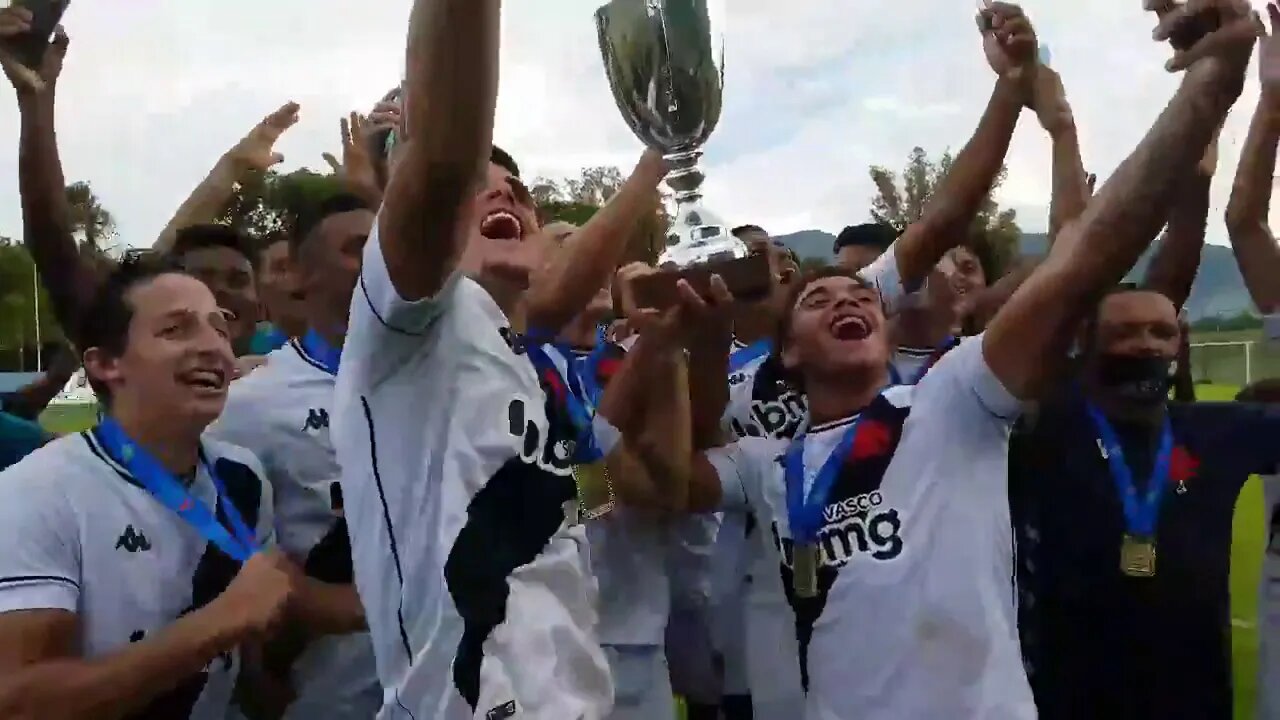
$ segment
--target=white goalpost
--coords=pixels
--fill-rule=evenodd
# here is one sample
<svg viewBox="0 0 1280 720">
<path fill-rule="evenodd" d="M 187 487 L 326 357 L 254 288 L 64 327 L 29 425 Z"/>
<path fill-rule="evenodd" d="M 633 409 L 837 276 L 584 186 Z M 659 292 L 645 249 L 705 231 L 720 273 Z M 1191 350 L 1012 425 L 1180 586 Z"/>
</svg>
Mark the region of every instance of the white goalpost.
<svg viewBox="0 0 1280 720">
<path fill-rule="evenodd" d="M 1255 356 L 1257 342 L 1252 340 L 1191 343 L 1191 366 L 1193 379 L 1197 382 L 1209 382 L 1243 387 L 1253 383 Z"/>
</svg>

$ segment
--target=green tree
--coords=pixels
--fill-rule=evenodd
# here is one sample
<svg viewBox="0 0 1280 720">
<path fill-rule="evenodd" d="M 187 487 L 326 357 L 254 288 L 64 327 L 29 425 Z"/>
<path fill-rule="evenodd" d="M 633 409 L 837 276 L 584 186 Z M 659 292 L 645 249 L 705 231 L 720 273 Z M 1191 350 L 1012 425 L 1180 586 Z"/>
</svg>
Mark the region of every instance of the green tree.
<svg viewBox="0 0 1280 720">
<path fill-rule="evenodd" d="M 37 334 L 40 342 L 47 343 L 61 339 L 63 334 L 57 323 L 48 294 L 35 280 L 34 264 L 22 244 L 0 236 L 0 368 L 7 370 L 34 370 L 34 366 L 22 361 L 25 348 L 29 357 L 37 343 Z M 36 292 L 38 292 L 39 314 L 39 333 L 36 324 Z"/>
<path fill-rule="evenodd" d="M 868 170 L 876 189 L 870 212 L 872 221 L 887 223 L 900 233 L 920 217 L 937 183 L 951 170 L 954 158 L 948 149 L 935 163 L 922 147 L 914 147 L 908 157 L 907 163 L 901 174 L 901 187 L 893 172 L 882 166 L 873 166 Z M 980 208 L 970 231 L 972 239 L 979 239 L 986 242 L 999 269 L 1007 268 L 1018 253 L 1018 243 L 1022 233 L 1016 221 L 1016 212 L 1011 209 L 1001 209 L 992 196 L 1006 179 L 1007 169 L 1002 167 Z"/>
<path fill-rule="evenodd" d="M 326 198 L 343 190 L 336 175 L 316 173 L 304 167 L 287 174 L 280 174 L 275 171 L 251 174 L 247 179 L 236 185 L 235 190 L 217 221 L 234 227 L 249 237 L 258 240 L 290 234 L 297 227 L 299 220 L 314 212 Z"/>
<path fill-rule="evenodd" d="M 72 231 L 78 236 L 82 247 L 92 250 L 105 250 L 117 237 L 116 223 L 113 214 L 103 206 L 88 182 L 80 181 L 67 186 L 65 192 L 67 201 L 70 207 Z"/>
<path fill-rule="evenodd" d="M 545 225 L 555 222 L 565 222 L 580 226 L 586 223 L 621 187 L 626 180 L 617 167 L 589 167 L 583 169 L 577 178 L 559 179 L 537 178 L 529 190 L 539 210 L 540 221 Z M 669 223 L 663 196 L 656 191 L 653 198 L 654 211 L 636 228 L 628 242 L 624 262 L 641 261 L 655 263 L 665 244 L 666 231 Z"/>
</svg>

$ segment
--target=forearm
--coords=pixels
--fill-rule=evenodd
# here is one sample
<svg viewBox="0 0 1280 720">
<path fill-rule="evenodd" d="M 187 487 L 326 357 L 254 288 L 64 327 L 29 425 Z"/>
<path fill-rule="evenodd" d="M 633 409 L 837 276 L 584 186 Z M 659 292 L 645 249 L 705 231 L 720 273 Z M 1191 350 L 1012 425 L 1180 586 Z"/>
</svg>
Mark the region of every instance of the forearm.
<svg viewBox="0 0 1280 720">
<path fill-rule="evenodd" d="M 657 186 L 666 173 L 661 159 L 646 155 L 617 193 L 574 234 L 572 244 L 555 255 L 550 266 L 530 290 L 528 301 L 530 327 L 556 332 L 575 317 L 608 280 L 622 261 L 629 240 L 645 214 L 654 212 L 657 207 Z"/>
<path fill-rule="evenodd" d="M 691 427 L 694 448 L 703 449 L 721 445 L 723 437 L 722 422 L 729 400 L 729 359 L 728 350 L 731 341 L 727 338 L 708 338 L 691 349 L 688 361 Z"/>
<path fill-rule="evenodd" d="M 1052 131 L 1052 182 L 1049 231 L 1050 248 L 1062 227 L 1076 218 L 1083 212 L 1089 198 L 1086 172 L 1081 158 L 1077 132 L 1074 120 L 1070 120 Z"/>
<path fill-rule="evenodd" d="M 239 179 L 239 173 L 233 161 L 225 155 L 216 162 L 208 175 L 179 207 L 152 247 L 158 253 L 167 253 L 173 248 L 178 230 L 194 225 L 212 222 L 217 219 L 234 193 L 236 183 Z"/>
<path fill-rule="evenodd" d="M 154 698 L 175 687 L 188 677 L 200 672 L 217 656 L 234 648 L 241 639 L 238 629 L 214 604 L 174 622 L 152 639 L 137 642 L 116 653 L 95 660 L 61 660 L 38 663 L 0 680 L 0 716 L 10 720 L 107 720 L 126 717 L 148 705 Z"/>
<path fill-rule="evenodd" d="M 1275 281 L 1280 275 L 1280 248 L 1270 230 L 1268 220 L 1280 129 L 1280 97 L 1263 94 L 1254 115 L 1241 154 L 1226 215 L 1226 222 L 1238 266 L 1255 305 L 1264 313 L 1280 311 L 1280 284 Z"/>
<path fill-rule="evenodd" d="M 1049 262 L 1061 259 L 1079 282 L 1074 289 L 1075 296 L 1089 297 L 1121 280 L 1155 236 L 1168 216 L 1180 182 L 1191 174 L 1237 95 L 1224 88 L 1217 67 L 1196 67 L 1188 71 L 1177 93 L 1133 152 L 1117 169 L 1087 206 L 1077 222 L 1069 230 L 1073 236 L 1066 247 L 1055 247 Z"/>
<path fill-rule="evenodd" d="M 1019 87 L 1011 81 L 1000 79 L 996 84 L 986 109 L 972 138 L 956 157 L 949 171 L 933 191 L 920 219 L 908 227 L 895 246 L 899 272 L 905 287 L 912 287 L 920 283 L 946 252 L 966 239 L 968 229 L 1001 170 L 1023 105 L 1023 94 Z"/>
<path fill-rule="evenodd" d="M 354 585 L 328 583 L 307 577 L 296 587 L 295 610 L 299 621 L 304 624 L 310 636 L 338 635 L 358 632 L 367 629 L 364 609 Z"/>
<path fill-rule="evenodd" d="M 61 326 L 75 341 L 81 314 L 96 286 L 96 275 L 79 253 L 71 228 L 69 208 L 54 126 L 54 102 L 51 89 L 45 94 L 20 100 L 21 122 L 18 168 L 23 221 L 23 241 L 32 257 L 39 277 L 50 296 L 55 314 Z"/>
<path fill-rule="evenodd" d="M 1051 253 L 990 324 L 984 339 L 984 355 L 997 376 L 1019 398 L 1032 400 L 1059 371 L 1079 319 L 1101 292 L 1120 281 L 1161 228 L 1180 179 L 1187 177 L 1202 156 L 1239 90 L 1225 70 L 1208 63 L 1192 67 L 1185 75 L 1181 87 L 1132 154 L 1119 166 L 1077 220 L 1064 228 Z"/>
<path fill-rule="evenodd" d="M 1205 238 L 1210 201 L 1211 176 L 1196 170 L 1179 186 L 1169 216 L 1167 229 L 1145 273 L 1144 286 L 1163 293 L 1180 309 L 1189 297 L 1198 269 Z"/>
<path fill-rule="evenodd" d="M 415 0 L 410 20 L 406 65 L 405 121 L 408 138 L 385 193 L 380 220 L 384 255 L 394 284 L 408 300 L 431 296 L 452 273 L 470 232 L 459 226 L 469 199 L 481 181 L 491 151 L 498 79 L 500 0 Z"/>
</svg>

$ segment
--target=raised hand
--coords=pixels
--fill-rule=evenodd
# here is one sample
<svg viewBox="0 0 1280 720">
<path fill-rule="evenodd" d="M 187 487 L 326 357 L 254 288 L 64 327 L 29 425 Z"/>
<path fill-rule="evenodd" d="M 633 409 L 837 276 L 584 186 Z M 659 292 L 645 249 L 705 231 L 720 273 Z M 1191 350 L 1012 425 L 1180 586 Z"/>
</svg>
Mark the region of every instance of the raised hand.
<svg viewBox="0 0 1280 720">
<path fill-rule="evenodd" d="M 1003 2 L 992 2 L 988 0 L 977 16 L 978 25 L 983 37 L 983 50 L 990 66 L 1000 77 L 1015 80 L 1029 80 L 1039 64 L 1037 52 L 1038 44 L 1033 27 L 1019 6 Z"/>
<path fill-rule="evenodd" d="M 1259 63 L 1258 63 L 1261 86 L 1264 93 L 1273 98 L 1280 99 L 1280 40 L 1277 36 L 1280 31 L 1280 5 L 1273 1 L 1267 4 L 1267 13 L 1270 23 L 1270 34 L 1266 34 L 1265 27 L 1260 44 Z"/>
<path fill-rule="evenodd" d="M 283 155 L 274 151 L 274 145 L 282 134 L 298 122 L 300 105 L 290 101 L 267 116 L 259 123 L 227 153 L 227 157 L 233 162 L 240 171 L 256 170 L 263 172 L 284 161 Z"/>
<path fill-rule="evenodd" d="M 1198 31 L 1207 27 L 1209 31 L 1185 49 L 1178 49 L 1165 66 L 1171 73 L 1184 70 L 1198 61 L 1211 58 L 1226 63 L 1232 69 L 1243 71 L 1250 59 L 1253 46 L 1259 36 L 1266 33 L 1260 19 L 1247 0 L 1189 0 L 1184 4 L 1168 9 L 1157 10 L 1161 20 L 1152 35 L 1158 41 L 1172 40 L 1188 35 L 1188 27 Z M 1160 5 L 1166 0 L 1152 0 L 1148 7 Z"/>
<path fill-rule="evenodd" d="M 50 43 L 46 49 L 41 66 L 37 68 L 30 68 L 8 52 L 0 51 L 0 65 L 20 96 L 28 96 L 42 93 L 55 85 L 60 74 L 69 44 L 69 39 L 62 27 L 58 26 Z M 15 5 L 0 10 L 0 39 L 15 37 L 30 31 L 31 12 L 25 8 Z"/>
<path fill-rule="evenodd" d="M 377 131 L 371 118 L 367 120 L 353 111 L 348 118 L 340 118 L 340 140 L 342 148 L 342 159 L 341 163 L 330 153 L 323 153 L 322 157 L 342 183 L 352 192 L 372 202 L 379 202 L 382 192 L 369 144 L 369 137 Z"/>
</svg>

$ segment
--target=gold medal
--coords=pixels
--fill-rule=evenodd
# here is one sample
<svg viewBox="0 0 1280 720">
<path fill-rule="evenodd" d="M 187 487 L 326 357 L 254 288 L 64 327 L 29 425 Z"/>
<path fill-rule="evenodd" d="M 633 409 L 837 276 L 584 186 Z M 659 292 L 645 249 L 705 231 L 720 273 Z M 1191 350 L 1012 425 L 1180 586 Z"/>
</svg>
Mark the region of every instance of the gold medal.
<svg viewBox="0 0 1280 720">
<path fill-rule="evenodd" d="M 1147 537 L 1141 537 L 1125 534 L 1122 543 L 1120 554 L 1122 572 L 1127 576 L 1144 578 L 1153 577 L 1156 572 L 1156 549 L 1153 538 Z"/>
<path fill-rule="evenodd" d="M 793 560 L 792 564 L 793 580 L 793 588 L 796 596 L 802 598 L 812 598 L 818 595 L 818 585 L 817 572 L 820 559 L 820 553 L 817 545 L 796 543 L 793 547 Z"/>
<path fill-rule="evenodd" d="M 588 520 L 597 519 L 609 513 L 615 506 L 613 489 L 605 461 L 601 459 L 593 463 L 574 465 L 573 474 L 577 490 L 577 498 L 582 518 Z"/>
</svg>

